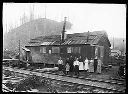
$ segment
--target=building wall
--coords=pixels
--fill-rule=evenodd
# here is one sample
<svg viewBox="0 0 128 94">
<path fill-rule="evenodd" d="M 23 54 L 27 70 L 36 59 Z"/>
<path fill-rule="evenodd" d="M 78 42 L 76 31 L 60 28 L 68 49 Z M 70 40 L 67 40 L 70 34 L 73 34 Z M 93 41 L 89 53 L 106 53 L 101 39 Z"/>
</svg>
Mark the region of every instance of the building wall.
<svg viewBox="0 0 128 94">
<path fill-rule="evenodd" d="M 82 56 L 83 60 L 84 59 L 87 57 L 88 59 L 95 58 L 95 46 L 85 45 L 68 45 L 58 46 L 54 46 L 50 45 L 50 46 L 30 47 L 25 47 L 29 49 L 30 49 L 32 58 L 32 61 L 35 63 L 44 63 L 53 64 L 57 64 L 59 57 L 63 57 L 61 58 L 65 61 L 66 58 L 71 56 L 72 55 L 74 57 L 78 57 Z M 107 43 L 108 42 L 102 39 L 100 39 L 98 43 L 98 46 L 103 46 L 104 48 L 105 49 L 101 51 L 105 51 L 102 53 L 104 53 L 103 56 L 103 61 L 104 65 L 107 65 L 108 63 L 110 51 L 110 49 Z M 60 47 L 60 52 L 58 53 L 52 53 L 52 47 Z M 46 53 L 41 53 L 41 50 L 40 52 L 41 47 L 46 47 Z M 98 57 L 100 57 L 101 52 L 100 50 L 102 49 L 100 49 L 98 47 Z M 67 49 L 68 47 L 70 48 L 71 46 L 71 53 L 67 53 Z"/>
<path fill-rule="evenodd" d="M 46 48 L 46 53 L 42 53 L 41 54 L 40 49 L 42 46 L 38 47 L 25 47 L 29 49 L 30 49 L 32 58 L 32 61 L 35 63 L 45 63 L 52 64 L 57 63 L 57 62 L 59 58 L 59 54 L 53 53 L 55 54 L 51 53 L 53 54 L 49 54 L 49 50 L 53 49 L 51 48 L 53 47 L 49 46 Z"/>
<path fill-rule="evenodd" d="M 94 58 L 95 52 L 95 47 L 93 46 L 88 45 L 84 45 L 81 50 L 81 53 L 84 59 L 86 59 L 86 57 L 89 59 Z"/>
<path fill-rule="evenodd" d="M 35 63 L 44 63 L 53 64 L 57 64 L 59 57 L 63 57 L 62 58 L 64 61 L 65 63 L 66 58 L 72 56 L 75 58 L 75 57 L 79 58 L 77 57 L 83 56 L 81 57 L 85 60 L 86 57 L 89 59 L 94 57 L 95 53 L 95 49 L 94 46 L 86 45 L 69 45 L 67 46 L 48 46 L 32 47 L 25 47 L 29 49 L 30 49 L 32 58 L 32 61 Z M 60 53 L 51 53 L 50 55 L 49 50 L 53 51 L 52 50 L 52 47 L 60 47 Z M 46 47 L 46 53 L 41 53 L 39 49 L 42 47 Z M 67 49 L 68 48 L 70 48 L 71 46 L 71 53 L 66 53 L 68 52 Z"/>
<path fill-rule="evenodd" d="M 108 65 L 109 61 L 110 48 L 108 45 L 107 41 L 106 41 L 102 39 L 100 39 L 100 41 L 98 43 L 99 46 L 104 46 L 104 50 L 103 63 L 104 65 Z"/>
</svg>

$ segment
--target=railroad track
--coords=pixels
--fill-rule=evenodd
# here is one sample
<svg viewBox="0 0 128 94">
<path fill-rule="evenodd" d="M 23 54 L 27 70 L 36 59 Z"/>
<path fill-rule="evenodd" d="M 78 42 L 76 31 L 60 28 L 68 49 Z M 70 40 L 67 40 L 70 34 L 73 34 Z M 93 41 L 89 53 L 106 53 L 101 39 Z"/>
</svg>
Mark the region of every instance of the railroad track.
<svg viewBox="0 0 128 94">
<path fill-rule="evenodd" d="M 78 85 L 82 85 L 87 86 L 93 88 L 101 89 L 110 91 L 115 92 L 119 92 L 120 93 L 125 92 L 125 88 L 121 89 L 117 89 L 112 87 L 114 85 L 120 87 L 122 87 L 123 86 L 124 88 L 123 83 L 121 81 L 117 83 L 115 80 L 115 82 L 113 81 L 108 81 L 110 80 L 105 81 L 97 79 L 86 78 L 81 76 L 80 77 L 74 76 L 73 77 L 69 75 L 58 75 L 57 73 L 49 72 L 43 72 L 32 70 L 27 69 L 27 70 L 23 68 L 20 69 L 16 68 L 14 69 L 20 70 L 24 70 L 29 72 L 31 72 L 27 74 L 23 72 L 22 72 L 19 73 L 21 74 L 27 76 L 27 75 L 38 74 L 40 73 L 40 76 L 46 74 L 48 75 L 46 77 L 46 75 L 42 77 L 47 78 L 49 78 L 50 79 L 59 81 L 73 84 Z M 74 81 L 75 82 L 64 80 L 66 79 L 57 79 L 60 78 L 66 78 L 67 76 L 67 79 L 73 79 Z M 85 84 L 83 84 L 85 80 L 86 81 L 88 82 Z M 109 87 L 103 86 L 101 86 L 104 84 L 108 86 Z M 81 80 L 81 82 L 76 82 L 77 80 Z M 90 83 L 94 83 L 95 84 L 90 84 Z M 17 73 L 18 73 L 20 72 L 16 72 Z M 96 85 L 99 84 L 101 85 Z M 52 77 L 53 76 L 55 77 Z"/>
</svg>

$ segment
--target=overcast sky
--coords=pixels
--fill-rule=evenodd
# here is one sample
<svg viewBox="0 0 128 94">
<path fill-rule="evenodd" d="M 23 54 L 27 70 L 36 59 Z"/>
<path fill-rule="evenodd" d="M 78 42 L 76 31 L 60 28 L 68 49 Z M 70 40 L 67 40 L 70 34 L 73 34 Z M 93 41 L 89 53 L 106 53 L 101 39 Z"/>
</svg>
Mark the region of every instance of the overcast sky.
<svg viewBox="0 0 128 94">
<path fill-rule="evenodd" d="M 25 11 L 25 14 L 29 16 L 30 9 L 30 5 L 34 4 L 34 13 L 36 17 L 35 17 L 36 19 L 38 15 L 43 18 L 45 17 L 45 5 L 46 7 L 46 18 L 58 21 L 63 21 L 65 16 L 69 18 L 67 20 L 71 22 L 73 25 L 71 29 L 67 33 L 85 32 L 90 31 L 105 30 L 107 33 L 109 37 L 113 37 L 126 38 L 126 9 L 125 4 L 105 4 L 79 3 L 39 3 L 3 3 L 3 32 L 5 33 L 5 24 L 6 22 L 9 27 L 10 23 L 12 26 L 16 25 L 18 26 L 20 22 L 20 18 L 23 14 Z"/>
</svg>

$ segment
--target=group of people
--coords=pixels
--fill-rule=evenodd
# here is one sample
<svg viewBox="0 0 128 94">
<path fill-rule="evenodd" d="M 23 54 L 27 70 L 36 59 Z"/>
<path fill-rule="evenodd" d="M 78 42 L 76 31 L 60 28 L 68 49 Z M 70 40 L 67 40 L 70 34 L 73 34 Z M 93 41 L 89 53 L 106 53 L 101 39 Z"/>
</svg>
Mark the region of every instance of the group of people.
<svg viewBox="0 0 128 94">
<path fill-rule="evenodd" d="M 60 71 L 62 71 L 66 73 L 64 74 L 69 74 L 69 72 L 74 72 L 76 76 L 77 74 L 79 77 L 79 71 L 85 70 L 83 71 L 87 72 L 91 72 L 90 73 L 96 72 L 97 73 L 101 73 L 101 69 L 102 61 L 98 58 L 99 59 L 95 58 L 96 59 L 91 58 L 91 60 L 88 60 L 87 56 L 85 59 L 85 60 L 80 56 L 78 59 L 77 57 L 73 58 L 72 55 L 69 59 L 68 57 L 64 63 L 61 57 L 60 58 L 58 61 L 59 72 Z"/>
</svg>

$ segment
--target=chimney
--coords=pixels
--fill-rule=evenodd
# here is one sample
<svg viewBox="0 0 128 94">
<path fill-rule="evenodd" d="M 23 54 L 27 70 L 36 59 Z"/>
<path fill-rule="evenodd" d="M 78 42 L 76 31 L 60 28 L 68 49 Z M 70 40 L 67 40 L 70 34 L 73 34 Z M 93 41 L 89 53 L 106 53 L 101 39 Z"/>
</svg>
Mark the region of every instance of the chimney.
<svg viewBox="0 0 128 94">
<path fill-rule="evenodd" d="M 87 43 L 89 39 L 89 32 L 88 30 L 87 37 Z"/>
<path fill-rule="evenodd" d="M 65 29 L 66 23 L 66 19 L 67 17 L 64 18 L 64 23 L 62 33 L 61 41 L 63 44 L 65 37 L 65 31 L 66 33 Z"/>
</svg>

